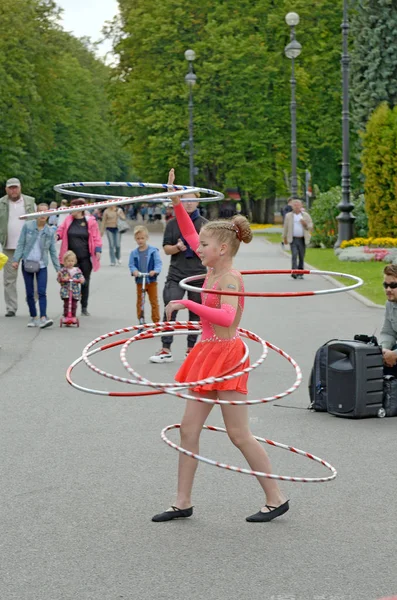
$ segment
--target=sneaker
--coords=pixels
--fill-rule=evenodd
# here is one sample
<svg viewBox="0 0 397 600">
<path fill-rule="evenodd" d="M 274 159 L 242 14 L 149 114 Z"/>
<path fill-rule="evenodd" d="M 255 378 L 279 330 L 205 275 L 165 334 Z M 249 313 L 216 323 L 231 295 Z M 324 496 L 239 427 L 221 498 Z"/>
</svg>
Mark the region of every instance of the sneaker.
<svg viewBox="0 0 397 600">
<path fill-rule="evenodd" d="M 157 363 L 168 363 L 173 362 L 173 357 L 171 352 L 163 349 L 162 349 L 158 351 L 157 350 L 156 354 L 150 357 L 150 362 Z"/>
<path fill-rule="evenodd" d="M 122 265 L 122 261 L 121 260 L 117 260 L 117 263 L 120 267 Z"/>
<path fill-rule="evenodd" d="M 28 321 L 27 327 L 31 327 L 30 328 L 39 326 L 39 321 L 37 317 L 32 317 L 29 322 Z"/>
<path fill-rule="evenodd" d="M 186 349 L 185 358 L 189 355 L 190 351 L 191 353 L 192 348 L 188 348 Z"/>
<path fill-rule="evenodd" d="M 115 267 L 116 265 L 116 263 L 110 263 L 111 268 L 112 267 Z"/>
<path fill-rule="evenodd" d="M 87 309 L 88 308 L 82 308 L 81 311 L 81 315 L 86 316 L 90 316 L 90 314 Z"/>
<path fill-rule="evenodd" d="M 40 320 L 39 324 L 39 328 L 45 328 L 49 327 L 53 325 L 53 320 L 46 317 L 41 317 Z"/>
<path fill-rule="evenodd" d="M 5 317 L 13 317 L 17 314 L 14 311 L 10 310 L 8 310 L 5 315 Z"/>
</svg>

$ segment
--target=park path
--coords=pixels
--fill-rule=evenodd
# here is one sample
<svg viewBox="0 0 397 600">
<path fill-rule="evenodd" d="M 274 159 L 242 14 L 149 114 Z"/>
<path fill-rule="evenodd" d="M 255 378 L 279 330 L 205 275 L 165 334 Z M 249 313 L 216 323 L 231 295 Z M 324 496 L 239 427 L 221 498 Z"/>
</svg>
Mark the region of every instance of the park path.
<svg viewBox="0 0 397 600">
<path fill-rule="evenodd" d="M 126 266 L 133 239 L 129 233 L 123 237 L 123 267 L 110 268 L 106 249 L 101 270 L 93 275 L 90 305 L 91 318 L 82 318 L 80 329 L 51 328 L 45 331 L 26 329 L 28 314 L 23 299 L 23 286 L 19 279 L 20 309 L 15 319 L 0 318 L 0 403 L 2 551 L 1 599 L 8 600 L 242 600 L 373 600 L 396 592 L 395 559 L 397 552 L 397 531 L 395 437 L 396 419 L 347 420 L 308 412 L 307 379 L 317 347 L 331 338 L 350 338 L 355 334 L 379 331 L 383 313 L 346 294 L 290 299 L 247 299 L 242 326 L 251 329 L 294 356 L 304 372 L 304 383 L 294 395 L 277 403 L 291 408 L 259 405 L 249 410 L 253 433 L 305 449 L 331 462 L 338 470 L 338 478 L 330 484 L 282 484 L 292 506 L 288 515 L 269 524 L 247 524 L 244 517 L 258 510 L 263 499 L 255 479 L 200 464 L 194 493 L 195 513 L 191 520 L 161 524 L 151 523 L 150 517 L 170 504 L 176 479 L 177 453 L 164 445 L 158 434 L 165 425 L 179 422 L 184 405 L 180 399 L 165 396 L 131 399 L 113 399 L 79 393 L 65 384 L 65 368 L 80 354 L 84 345 L 100 334 L 135 322 L 135 288 Z M 250 376 L 250 398 L 256 398 L 288 388 L 294 380 L 292 367 L 278 355 L 270 355 L 265 365 Z M 258 236 L 237 255 L 237 269 L 289 268 L 289 260 L 278 247 Z M 183 357 L 185 340 L 180 337 L 174 343 L 175 364 L 151 365 L 147 357 L 159 347 L 156 341 L 142 342 L 128 354 L 138 371 L 151 379 L 170 380 Z M 286 276 L 246 277 L 247 290 L 327 289 L 331 283 L 320 277 L 309 276 L 298 282 Z M 304 458 L 273 448 L 269 449 L 275 473 L 314 476 L 326 472 Z M 203 433 L 201 454 L 243 467 L 244 462 L 223 433 Z M 110 389 L 121 389 L 80 367 L 74 376 L 80 383 Z M 97 365 L 124 376 L 115 350 L 95 356 Z M 61 307 L 56 283 L 49 285 L 49 315 L 59 317 Z M 221 414 L 214 408 L 208 423 L 222 425 Z M 161 247 L 161 237 L 153 234 L 150 242 Z M 258 347 L 250 344 L 251 356 L 257 356 Z"/>
</svg>

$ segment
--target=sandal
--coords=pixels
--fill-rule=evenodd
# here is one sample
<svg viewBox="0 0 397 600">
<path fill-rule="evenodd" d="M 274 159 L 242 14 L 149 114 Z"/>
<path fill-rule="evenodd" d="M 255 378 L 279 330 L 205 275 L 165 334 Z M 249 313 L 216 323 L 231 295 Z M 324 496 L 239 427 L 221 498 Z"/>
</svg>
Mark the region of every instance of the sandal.
<svg viewBox="0 0 397 600">
<path fill-rule="evenodd" d="M 251 522 L 268 522 L 286 513 L 289 509 L 289 500 L 277 507 L 272 506 L 268 505 L 265 505 L 269 512 L 260 511 L 246 518 L 246 521 Z"/>
<path fill-rule="evenodd" d="M 167 511 L 158 514 L 152 517 L 152 521 L 157 522 L 167 521 L 179 518 L 186 518 L 192 516 L 193 512 L 193 506 L 189 508 L 185 509 L 180 509 L 175 506 L 171 506 L 172 510 Z"/>
</svg>

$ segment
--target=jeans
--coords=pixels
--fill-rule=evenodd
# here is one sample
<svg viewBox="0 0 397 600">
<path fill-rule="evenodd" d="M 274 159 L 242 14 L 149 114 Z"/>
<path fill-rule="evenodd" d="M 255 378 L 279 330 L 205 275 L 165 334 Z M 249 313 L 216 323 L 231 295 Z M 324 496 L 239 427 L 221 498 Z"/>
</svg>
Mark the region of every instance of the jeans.
<svg viewBox="0 0 397 600">
<path fill-rule="evenodd" d="M 117 228 L 107 228 L 106 231 L 109 245 L 109 249 L 110 259 L 111 264 L 116 264 L 116 259 L 120 260 L 121 236 L 121 235 Z"/>
<path fill-rule="evenodd" d="M 167 280 L 163 290 L 163 295 L 164 307 L 172 300 L 181 300 L 187 291 L 180 287 L 178 282 Z M 173 339 L 173 335 L 166 335 L 161 337 L 163 348 L 170 349 Z M 189 291 L 187 293 L 188 299 L 201 304 L 201 300 L 200 289 L 197 293 Z M 193 348 L 196 342 L 198 336 L 191 334 L 187 336 L 188 348 Z M 197 315 L 189 310 L 189 321 L 199 321 L 200 319 Z M 177 311 L 172 313 L 171 320 L 172 321 L 176 320 Z M 164 313 L 163 321 L 167 320 L 165 312 Z"/>
<path fill-rule="evenodd" d="M 292 271 L 297 269 L 302 270 L 304 269 L 305 243 L 304 238 L 294 237 L 290 245 L 291 249 L 292 257 Z"/>
<path fill-rule="evenodd" d="M 34 296 L 34 278 L 36 277 L 40 314 L 40 317 L 46 317 L 47 301 L 46 291 L 47 285 L 47 268 L 42 268 L 36 273 L 32 273 L 26 272 L 22 262 L 22 272 L 25 284 L 26 294 L 26 299 L 29 309 L 30 317 L 37 317 L 36 303 Z"/>
</svg>

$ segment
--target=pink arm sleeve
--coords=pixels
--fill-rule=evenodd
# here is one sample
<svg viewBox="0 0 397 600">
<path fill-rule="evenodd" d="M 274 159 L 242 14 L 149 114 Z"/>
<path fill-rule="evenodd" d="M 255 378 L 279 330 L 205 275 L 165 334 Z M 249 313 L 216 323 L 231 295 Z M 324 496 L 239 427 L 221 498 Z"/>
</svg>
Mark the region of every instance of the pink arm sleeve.
<svg viewBox="0 0 397 600">
<path fill-rule="evenodd" d="M 174 212 L 182 235 L 192 249 L 196 254 L 199 244 L 199 236 L 182 202 L 174 207 Z"/>
<path fill-rule="evenodd" d="M 207 320 L 213 324 L 225 327 L 229 327 L 233 324 L 236 314 L 236 309 L 230 305 L 225 303 L 221 305 L 221 308 L 212 308 L 195 302 L 190 300 L 177 300 L 176 302 L 185 306 L 185 307 L 199 316 Z"/>
</svg>

